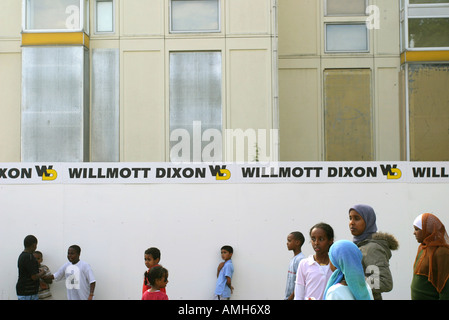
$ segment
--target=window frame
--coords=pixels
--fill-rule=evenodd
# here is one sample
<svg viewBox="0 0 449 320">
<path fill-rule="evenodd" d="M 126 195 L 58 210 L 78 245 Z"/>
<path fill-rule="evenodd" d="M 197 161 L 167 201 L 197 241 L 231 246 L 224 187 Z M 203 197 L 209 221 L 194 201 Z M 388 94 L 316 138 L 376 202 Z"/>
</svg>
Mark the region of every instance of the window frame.
<svg viewBox="0 0 449 320">
<path fill-rule="evenodd" d="M 401 52 L 408 51 L 429 51 L 448 50 L 448 47 L 410 47 L 409 22 L 410 19 L 417 19 L 426 18 L 430 19 L 435 18 L 449 18 L 449 3 L 434 3 L 414 4 L 410 4 L 410 0 L 401 0 L 400 5 L 401 5 L 400 10 L 400 36 Z M 436 14 L 432 14 L 424 10 L 432 9 Z"/>
<path fill-rule="evenodd" d="M 217 7 L 218 11 L 217 16 L 217 20 L 218 28 L 213 30 L 173 30 L 173 2 L 180 1 L 189 1 L 187 0 L 169 0 L 169 33 L 172 34 L 190 34 L 194 33 L 198 34 L 205 33 L 209 34 L 212 33 L 222 33 L 221 20 L 222 9 L 221 4 L 222 0 L 201 0 L 204 1 L 216 1 L 217 3 Z"/>
<path fill-rule="evenodd" d="M 324 5 L 324 16 L 327 17 L 350 17 L 367 16 L 366 9 L 368 6 L 368 0 L 364 0 L 365 2 L 365 10 L 363 14 L 351 13 L 353 14 L 343 14 L 345 13 L 339 14 L 330 14 L 327 12 L 328 8 L 328 0 L 325 0 Z"/>
<path fill-rule="evenodd" d="M 327 54 L 349 53 L 369 53 L 371 49 L 370 48 L 370 35 L 369 30 L 370 29 L 366 28 L 366 23 L 358 22 L 325 22 L 324 25 L 324 53 Z M 327 27 L 331 25 L 362 25 L 365 27 L 366 41 L 366 50 L 329 50 L 328 48 L 327 37 Z"/>
<path fill-rule="evenodd" d="M 102 35 L 106 35 L 115 34 L 116 30 L 116 1 L 114 0 L 95 0 L 94 7 L 94 34 Z M 98 31 L 98 8 L 97 4 L 100 2 L 111 2 L 112 6 L 112 31 Z"/>
<path fill-rule="evenodd" d="M 57 33 L 80 32 L 84 32 L 89 35 L 90 29 L 89 15 L 90 9 L 90 0 L 78 0 L 80 10 L 79 15 L 79 28 L 75 29 L 36 29 L 28 28 L 29 22 L 28 10 L 33 0 L 22 0 L 22 32 L 27 33 Z"/>
</svg>

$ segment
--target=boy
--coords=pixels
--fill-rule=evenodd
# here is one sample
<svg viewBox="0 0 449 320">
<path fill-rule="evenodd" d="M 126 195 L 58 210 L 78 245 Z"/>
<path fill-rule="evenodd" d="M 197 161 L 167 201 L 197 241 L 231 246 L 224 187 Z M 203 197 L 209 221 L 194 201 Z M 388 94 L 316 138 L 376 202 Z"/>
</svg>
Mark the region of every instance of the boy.
<svg viewBox="0 0 449 320">
<path fill-rule="evenodd" d="M 38 294 L 39 300 L 50 299 L 51 297 L 50 285 L 52 282 L 52 280 L 46 280 L 42 278 L 41 277 L 40 281 Z M 52 275 L 51 274 L 51 272 L 48 266 L 42 264 L 43 260 L 43 256 L 42 252 L 36 250 L 33 254 L 36 259 L 38 263 L 39 269 L 39 271 L 43 271 L 45 272 L 44 276 Z"/>
<path fill-rule="evenodd" d="M 233 264 L 231 259 L 233 254 L 233 247 L 226 245 L 221 248 L 221 256 L 224 261 L 220 263 L 217 269 L 217 277 L 215 293 L 215 300 L 229 300 L 234 288 L 231 284 L 231 281 L 234 270 Z"/>
<path fill-rule="evenodd" d="M 27 235 L 24 240 L 24 251 L 19 255 L 18 262 L 18 274 L 19 272 L 18 280 L 16 286 L 16 292 L 19 300 L 38 300 L 39 280 L 44 274 L 43 270 L 39 272 L 38 263 L 33 254 L 34 251 L 36 250 L 38 241 L 36 237 L 32 235 Z"/>
<path fill-rule="evenodd" d="M 151 289 L 151 285 L 148 281 L 148 274 L 150 270 L 154 267 L 159 266 L 160 259 L 161 255 L 160 249 L 153 247 L 146 249 L 144 255 L 145 265 L 148 269 L 144 274 L 144 281 L 143 285 L 142 294 L 144 294 L 147 290 Z M 165 287 L 160 290 L 165 293 L 166 293 Z"/>
<path fill-rule="evenodd" d="M 68 248 L 67 258 L 70 261 L 66 263 L 54 274 L 43 278 L 46 279 L 54 279 L 58 281 L 64 278 L 66 279 L 67 296 L 68 300 L 93 300 L 96 281 L 92 270 L 89 264 L 81 260 L 80 259 L 81 248 L 77 245 L 73 245 Z"/>
<path fill-rule="evenodd" d="M 296 276 L 297 271 L 300 260 L 301 260 L 305 257 L 301 250 L 303 244 L 305 240 L 303 234 L 298 231 L 294 231 L 289 234 L 287 238 L 287 246 L 288 250 L 293 251 L 294 257 L 290 261 L 288 270 L 286 287 L 284 300 L 294 300 L 294 292 Z"/>
</svg>

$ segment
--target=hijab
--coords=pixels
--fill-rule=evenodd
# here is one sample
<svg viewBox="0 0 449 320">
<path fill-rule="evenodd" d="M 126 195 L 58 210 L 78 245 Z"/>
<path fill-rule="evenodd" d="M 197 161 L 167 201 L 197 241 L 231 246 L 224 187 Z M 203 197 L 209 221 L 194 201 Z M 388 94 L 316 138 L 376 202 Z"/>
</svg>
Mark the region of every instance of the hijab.
<svg viewBox="0 0 449 320">
<path fill-rule="evenodd" d="M 361 235 L 353 237 L 353 243 L 357 243 L 366 239 L 371 238 L 372 234 L 377 232 L 376 217 L 376 215 L 372 207 L 367 205 L 361 204 L 359 204 L 354 206 L 348 211 L 354 210 L 362 217 L 365 222 L 366 226 L 364 231 Z"/>
<path fill-rule="evenodd" d="M 418 249 L 418 253 L 415 259 L 415 267 L 414 274 L 426 276 L 440 294 L 449 277 L 449 238 L 444 225 L 435 215 L 429 213 L 425 213 L 417 217 L 413 224 L 419 228 L 419 217 L 421 217 L 422 234 L 423 240 Z M 436 250 L 441 247 L 448 249 L 446 250 Z M 422 251 L 421 255 L 418 254 Z"/>
<path fill-rule="evenodd" d="M 362 264 L 362 254 L 358 247 L 353 242 L 346 240 L 339 240 L 332 245 L 329 250 L 329 258 L 332 264 L 336 269 L 332 274 L 328 282 L 323 296 L 326 297 L 327 292 L 330 287 L 341 282 L 344 277 L 348 287 L 356 300 L 372 300 L 365 280 L 365 276 Z"/>
</svg>

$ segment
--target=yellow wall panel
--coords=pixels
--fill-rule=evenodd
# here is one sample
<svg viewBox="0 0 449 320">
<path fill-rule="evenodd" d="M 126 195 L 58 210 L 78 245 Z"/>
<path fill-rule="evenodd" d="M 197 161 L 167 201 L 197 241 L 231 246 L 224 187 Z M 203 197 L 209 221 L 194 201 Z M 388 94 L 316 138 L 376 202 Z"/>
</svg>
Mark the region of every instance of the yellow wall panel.
<svg viewBox="0 0 449 320">
<path fill-rule="evenodd" d="M 313 161 L 320 160 L 320 130 L 319 121 L 321 108 L 319 108 L 319 92 L 318 79 L 320 79 L 319 73 L 319 69 L 313 68 L 292 68 L 279 70 L 280 116 L 280 156 L 283 161 Z"/>
<path fill-rule="evenodd" d="M 165 0 L 127 0 L 125 1 L 120 1 L 121 9 L 120 15 L 121 31 L 121 36 L 137 36 L 160 35 L 164 35 L 164 25 L 165 21 L 164 17 L 165 13 Z"/>
<path fill-rule="evenodd" d="M 319 6 L 319 1 L 315 0 L 279 0 L 278 20 L 279 36 L 279 56 L 310 55 L 317 55 L 321 49 L 319 44 L 321 39 L 319 25 L 320 18 L 316 15 L 321 11 L 318 10 Z"/>
<path fill-rule="evenodd" d="M 165 161 L 165 144 L 164 139 L 165 135 L 164 98 L 164 72 L 163 67 L 164 63 L 163 54 L 159 51 L 125 51 L 123 54 L 123 79 L 122 83 L 123 97 L 123 102 L 121 107 L 122 161 Z"/>
<path fill-rule="evenodd" d="M 269 34 L 271 29 L 270 8 L 271 0 L 226 0 L 227 10 L 227 21 L 226 25 L 228 29 L 227 34 Z"/>
</svg>

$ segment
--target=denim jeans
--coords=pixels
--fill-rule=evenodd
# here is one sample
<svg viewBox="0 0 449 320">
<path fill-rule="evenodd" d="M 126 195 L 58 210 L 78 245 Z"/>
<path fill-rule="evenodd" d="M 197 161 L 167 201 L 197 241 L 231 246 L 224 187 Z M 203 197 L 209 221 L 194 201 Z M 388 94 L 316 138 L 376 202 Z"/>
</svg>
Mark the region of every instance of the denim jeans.
<svg viewBox="0 0 449 320">
<path fill-rule="evenodd" d="M 38 300 L 39 298 L 38 299 L 38 294 L 34 294 L 36 295 L 19 296 L 18 295 L 18 300 Z"/>
</svg>

